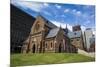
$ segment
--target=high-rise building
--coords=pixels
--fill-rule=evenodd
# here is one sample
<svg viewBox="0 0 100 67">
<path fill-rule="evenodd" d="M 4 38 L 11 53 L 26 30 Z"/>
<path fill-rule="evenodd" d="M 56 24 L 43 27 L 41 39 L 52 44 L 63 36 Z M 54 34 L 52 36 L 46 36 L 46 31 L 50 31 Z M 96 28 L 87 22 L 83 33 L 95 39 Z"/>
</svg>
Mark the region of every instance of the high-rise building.
<svg viewBox="0 0 100 67">
<path fill-rule="evenodd" d="M 91 28 L 87 28 L 84 32 L 84 40 L 85 38 L 84 42 L 85 40 L 85 45 L 84 45 L 87 51 L 89 50 L 90 46 L 90 38 L 92 38 L 93 34 Z"/>
<path fill-rule="evenodd" d="M 89 52 L 95 52 L 95 35 L 93 35 L 91 39 L 90 37 L 90 45 Z"/>
</svg>

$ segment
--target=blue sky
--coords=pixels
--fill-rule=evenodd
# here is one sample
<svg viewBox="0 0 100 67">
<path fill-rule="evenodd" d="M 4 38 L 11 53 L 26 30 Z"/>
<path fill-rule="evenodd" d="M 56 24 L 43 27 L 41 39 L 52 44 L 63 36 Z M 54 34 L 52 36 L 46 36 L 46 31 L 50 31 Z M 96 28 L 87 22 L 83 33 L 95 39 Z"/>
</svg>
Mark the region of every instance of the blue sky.
<svg viewBox="0 0 100 67">
<path fill-rule="evenodd" d="M 80 24 L 82 29 L 85 30 L 83 29 L 89 28 L 93 28 L 91 29 L 95 30 L 95 6 L 91 5 L 81 5 L 77 4 L 79 5 L 71 4 L 65 4 L 49 3 L 33 2 L 23 1 L 15 0 L 11 0 L 11 3 L 16 6 L 23 10 L 34 17 L 35 17 L 40 14 L 53 23 L 58 26 L 60 26 L 60 25 L 64 28 L 66 27 L 66 23 L 68 27 L 71 31 L 72 26 L 75 25 Z"/>
</svg>

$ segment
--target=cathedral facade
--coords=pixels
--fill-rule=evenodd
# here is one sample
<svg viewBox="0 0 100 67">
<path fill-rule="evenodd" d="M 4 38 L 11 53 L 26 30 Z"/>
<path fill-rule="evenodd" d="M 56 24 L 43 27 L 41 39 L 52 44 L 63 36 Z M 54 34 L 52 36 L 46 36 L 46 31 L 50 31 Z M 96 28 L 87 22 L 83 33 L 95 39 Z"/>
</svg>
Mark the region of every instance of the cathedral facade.
<svg viewBox="0 0 100 67">
<path fill-rule="evenodd" d="M 22 48 L 22 53 L 42 53 L 46 52 L 44 53 L 49 52 L 59 53 L 62 52 L 77 52 L 77 48 L 70 44 L 70 41 L 67 35 L 68 31 L 67 27 L 66 29 L 62 29 L 61 27 L 58 27 L 44 18 L 45 17 L 39 16 L 38 16 L 33 24 L 32 28 L 31 29 L 29 37 L 24 41 Z"/>
</svg>

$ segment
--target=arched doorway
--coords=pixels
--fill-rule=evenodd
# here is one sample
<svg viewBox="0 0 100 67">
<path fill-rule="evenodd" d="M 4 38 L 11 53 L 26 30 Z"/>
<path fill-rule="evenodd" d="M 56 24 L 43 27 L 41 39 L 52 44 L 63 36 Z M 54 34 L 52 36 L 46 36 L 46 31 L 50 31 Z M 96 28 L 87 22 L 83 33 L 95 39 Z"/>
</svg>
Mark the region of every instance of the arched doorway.
<svg viewBox="0 0 100 67">
<path fill-rule="evenodd" d="M 32 52 L 35 53 L 35 43 L 32 48 Z"/>
<path fill-rule="evenodd" d="M 61 53 L 61 43 L 59 46 L 59 53 Z"/>
</svg>

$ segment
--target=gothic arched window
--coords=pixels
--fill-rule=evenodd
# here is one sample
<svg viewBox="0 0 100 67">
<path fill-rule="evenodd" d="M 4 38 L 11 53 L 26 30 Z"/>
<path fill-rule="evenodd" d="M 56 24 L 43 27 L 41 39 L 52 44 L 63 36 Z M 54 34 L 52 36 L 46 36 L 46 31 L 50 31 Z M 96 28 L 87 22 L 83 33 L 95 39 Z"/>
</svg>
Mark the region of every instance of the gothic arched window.
<svg viewBox="0 0 100 67">
<path fill-rule="evenodd" d="M 36 25 L 35 29 L 36 27 L 36 30 L 39 30 L 40 26 L 39 21 L 37 21 Z"/>
<path fill-rule="evenodd" d="M 53 46 L 51 41 L 51 43 L 51 49 Z"/>
<path fill-rule="evenodd" d="M 46 49 L 47 47 L 47 42 L 45 45 Z"/>
</svg>

